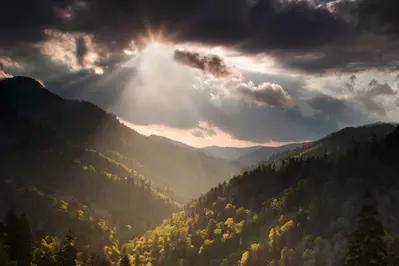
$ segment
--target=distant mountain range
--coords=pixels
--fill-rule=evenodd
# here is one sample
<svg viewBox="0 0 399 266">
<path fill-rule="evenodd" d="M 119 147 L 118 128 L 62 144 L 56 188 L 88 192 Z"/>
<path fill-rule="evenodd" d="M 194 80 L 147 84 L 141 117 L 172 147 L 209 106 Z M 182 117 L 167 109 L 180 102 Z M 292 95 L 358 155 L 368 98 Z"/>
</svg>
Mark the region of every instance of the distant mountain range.
<svg viewBox="0 0 399 266">
<path fill-rule="evenodd" d="M 236 162 L 240 164 L 240 165 L 249 166 L 260 163 L 261 162 L 265 162 L 274 154 L 292 150 L 307 144 L 301 143 L 292 143 L 294 144 L 289 144 L 281 146 L 275 147 L 261 147 L 253 151 L 243 155 L 236 159 Z"/>
<path fill-rule="evenodd" d="M 244 168 L 249 166 L 253 166 L 269 160 L 279 160 L 284 158 L 300 156 L 306 158 L 332 153 L 342 152 L 347 144 L 354 140 L 362 141 L 373 136 L 380 138 L 393 131 L 397 123 L 376 123 L 357 127 L 348 127 L 312 142 L 296 143 L 289 144 L 276 147 L 256 146 L 239 148 L 235 147 L 226 147 L 212 146 L 201 148 L 197 148 L 163 137 L 153 135 L 152 138 L 170 142 L 181 147 L 192 150 L 198 150 L 208 155 L 218 158 L 222 158 L 231 161 Z"/>
<path fill-rule="evenodd" d="M 149 138 L 155 141 L 162 142 L 168 142 L 179 147 L 194 151 L 195 150 L 199 150 L 196 148 L 178 141 L 173 140 L 163 136 L 155 135 L 150 135 Z"/>
<path fill-rule="evenodd" d="M 238 147 L 225 147 L 213 146 L 210 146 L 199 149 L 206 153 L 213 156 L 223 158 L 227 160 L 235 161 L 241 157 L 257 150 L 263 148 L 263 146 L 242 147 L 236 148 Z"/>
<path fill-rule="evenodd" d="M 291 150 L 300 147 L 304 145 L 304 143 L 296 143 L 284 145 L 276 147 L 261 146 L 241 147 L 229 147 L 211 146 L 200 148 L 196 148 L 183 143 L 178 141 L 172 140 L 168 138 L 161 136 L 156 135 L 152 135 L 148 137 L 157 141 L 172 143 L 177 146 L 185 148 L 191 150 L 195 150 L 200 151 L 207 155 L 231 161 L 240 166 L 245 167 L 257 164 L 261 162 L 266 161 L 274 154 L 283 152 Z M 306 143 L 307 146 L 310 143 Z"/>
</svg>

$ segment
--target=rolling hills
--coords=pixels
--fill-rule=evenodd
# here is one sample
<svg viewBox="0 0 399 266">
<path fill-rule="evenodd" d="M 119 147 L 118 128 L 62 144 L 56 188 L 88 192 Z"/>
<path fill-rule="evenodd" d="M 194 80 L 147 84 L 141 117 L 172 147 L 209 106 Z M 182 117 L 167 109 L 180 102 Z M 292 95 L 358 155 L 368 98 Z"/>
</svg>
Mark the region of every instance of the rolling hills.
<svg viewBox="0 0 399 266">
<path fill-rule="evenodd" d="M 399 153 L 399 128 L 389 124 L 379 124 L 355 128 L 346 128 L 295 152 L 295 157 L 279 156 L 279 160 L 261 165 L 211 189 L 208 193 L 185 206 L 183 211 L 175 214 L 142 237 L 129 242 L 125 248 L 133 265 L 221 265 L 225 266 L 232 265 L 274 265 L 292 266 L 303 265 L 343 265 L 348 251 L 348 240 L 355 227 L 358 213 L 363 203 L 362 196 L 366 190 L 374 196 L 377 203 L 381 221 L 385 229 L 383 238 L 388 247 L 386 260 L 392 265 L 397 265 L 399 227 L 397 222 L 399 218 L 398 205 L 399 181 L 397 177 Z"/>
<path fill-rule="evenodd" d="M 208 154 L 216 157 L 223 158 L 227 160 L 234 161 L 247 154 L 254 152 L 259 149 L 263 147 L 261 146 L 245 147 L 240 148 L 232 147 L 230 147 L 208 146 L 208 147 L 201 148 L 202 151 Z"/>
<path fill-rule="evenodd" d="M 228 179 L 239 168 L 230 162 L 208 156 L 197 151 L 191 151 L 171 144 L 146 137 L 125 126 L 113 115 L 88 102 L 66 100 L 52 93 L 33 78 L 18 77 L 0 80 L 0 215 L 1 219 L 11 207 L 18 215 L 22 213 L 28 217 L 32 228 L 35 241 L 48 237 L 61 239 L 70 228 L 77 237 L 76 247 L 85 252 L 99 252 L 107 248 L 107 260 L 119 257 L 119 244 L 141 235 L 147 230 L 159 224 L 165 218 L 181 209 L 181 203 L 199 195 L 218 183 Z M 2 237 L 0 223 L 0 243 Z"/>
<path fill-rule="evenodd" d="M 258 148 L 244 156 L 252 158 L 269 157 L 268 161 L 257 165 L 229 179 L 238 169 L 238 164 L 208 155 L 201 151 L 155 136 L 146 137 L 122 125 L 116 117 L 87 102 L 66 100 L 50 92 L 34 79 L 18 77 L 0 81 L 0 212 L 6 215 L 4 228 L 0 222 L 0 254 L 4 254 L 3 238 L 7 239 L 11 221 L 19 219 L 32 228 L 32 245 L 35 249 L 32 261 L 39 266 L 56 265 L 59 243 L 69 229 L 74 233 L 75 261 L 82 265 L 115 265 L 129 261 L 136 266 L 214 266 L 326 266 L 343 265 L 348 251 L 348 240 L 356 227 L 357 214 L 364 204 L 362 196 L 366 190 L 375 198 L 379 213 L 374 218 L 381 221 L 384 229 L 381 236 L 387 245 L 386 258 L 390 265 L 399 265 L 399 210 L 399 181 L 397 177 L 399 154 L 399 127 L 385 123 L 346 128 L 311 143 L 287 146 L 272 155 L 270 149 Z"/>
<path fill-rule="evenodd" d="M 177 146 L 165 141 L 161 141 L 141 135 L 135 131 L 121 124 L 115 116 L 107 113 L 93 104 L 86 102 L 63 99 L 44 88 L 38 82 L 33 79 L 22 77 L 18 77 L 0 81 L 0 108 L 6 112 L 13 112 L 29 120 L 55 131 L 57 135 L 76 145 L 95 150 L 142 173 L 148 179 L 160 187 L 166 187 L 183 201 L 196 197 L 218 183 L 226 180 L 239 171 L 239 167 L 233 163 L 222 159 L 216 159 L 203 153 Z"/>
<path fill-rule="evenodd" d="M 295 149 L 307 144 L 297 143 L 293 143 L 295 144 L 290 144 L 284 145 L 277 147 L 264 147 L 264 146 L 251 152 L 245 154 L 236 159 L 236 162 L 244 166 L 249 166 L 268 161 L 271 156 L 277 153 L 287 152 Z"/>
</svg>

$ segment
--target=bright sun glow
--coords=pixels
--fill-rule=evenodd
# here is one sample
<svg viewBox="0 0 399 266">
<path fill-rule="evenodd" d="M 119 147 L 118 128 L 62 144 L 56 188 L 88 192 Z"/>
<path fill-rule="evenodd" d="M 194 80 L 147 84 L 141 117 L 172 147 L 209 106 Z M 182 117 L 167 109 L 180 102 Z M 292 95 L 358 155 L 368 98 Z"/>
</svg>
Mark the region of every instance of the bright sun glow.
<svg viewBox="0 0 399 266">
<path fill-rule="evenodd" d="M 166 34 L 164 27 L 160 27 L 158 30 L 152 29 L 149 27 L 147 27 L 146 34 L 144 35 L 139 35 L 137 39 L 137 44 L 141 50 L 142 49 L 150 44 L 163 43 L 169 43 L 173 42 L 173 38 L 172 34 Z"/>
</svg>

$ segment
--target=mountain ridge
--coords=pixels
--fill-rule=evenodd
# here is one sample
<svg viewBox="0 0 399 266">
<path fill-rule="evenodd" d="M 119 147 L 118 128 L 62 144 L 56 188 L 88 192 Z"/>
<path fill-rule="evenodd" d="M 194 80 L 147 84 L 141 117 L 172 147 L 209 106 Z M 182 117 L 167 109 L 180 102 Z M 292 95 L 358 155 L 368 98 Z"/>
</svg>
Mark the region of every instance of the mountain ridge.
<svg viewBox="0 0 399 266">
<path fill-rule="evenodd" d="M 167 186 L 185 200 L 195 197 L 205 192 L 220 181 L 229 179 L 235 173 L 239 171 L 239 167 L 233 163 L 220 159 L 215 160 L 213 157 L 166 142 L 155 141 L 125 126 L 119 122 L 115 115 L 110 114 L 93 104 L 88 102 L 75 100 L 65 100 L 46 89 L 34 79 L 22 77 L 4 79 L 0 81 L 0 105 L 3 110 L 11 111 L 54 130 L 61 136 L 78 145 L 82 145 L 99 151 L 113 159 L 120 160 L 133 168 L 138 167 L 154 182 L 161 186 Z M 25 90 L 33 93 L 33 97 L 25 97 Z M 75 130 L 77 125 L 80 130 Z"/>
<path fill-rule="evenodd" d="M 130 241 L 126 246 L 129 257 L 136 266 L 154 263 L 161 266 L 168 265 L 191 265 L 256 266 L 260 265 L 275 266 L 343 265 L 348 252 L 348 240 L 356 225 L 356 215 L 362 206 L 362 196 L 366 188 L 375 197 L 382 224 L 386 229 L 386 236 L 382 236 L 386 242 L 389 252 L 386 260 L 393 261 L 390 265 L 396 265 L 398 252 L 396 248 L 399 232 L 398 220 L 399 213 L 397 209 L 399 185 L 397 177 L 399 152 L 399 127 L 392 128 L 389 124 L 382 124 L 341 130 L 320 139 L 331 143 L 344 143 L 339 152 L 321 153 L 310 156 L 285 157 L 278 161 L 269 161 L 243 173 L 224 183 L 213 188 L 207 193 L 184 207 L 184 211 L 175 214 L 141 238 Z M 375 137 L 375 133 L 382 133 Z"/>
</svg>

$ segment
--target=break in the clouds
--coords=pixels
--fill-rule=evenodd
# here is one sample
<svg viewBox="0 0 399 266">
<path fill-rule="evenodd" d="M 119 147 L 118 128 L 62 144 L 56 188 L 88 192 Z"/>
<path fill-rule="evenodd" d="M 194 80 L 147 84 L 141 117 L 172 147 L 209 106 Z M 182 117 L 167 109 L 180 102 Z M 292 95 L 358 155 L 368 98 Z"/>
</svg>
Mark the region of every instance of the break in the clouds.
<svg viewBox="0 0 399 266">
<path fill-rule="evenodd" d="M 397 77 L 399 58 L 399 0 L 203 0 L 99 1 L 78 0 L 15 0 L 2 3 L 0 13 L 0 78 L 16 75 L 28 75 L 43 80 L 48 88 L 66 97 L 90 100 L 137 126 L 158 125 L 187 131 L 199 139 L 209 139 L 222 132 L 238 140 L 255 142 L 308 140 L 316 138 L 347 125 L 356 125 L 381 120 L 395 120 L 399 118 Z"/>
</svg>

